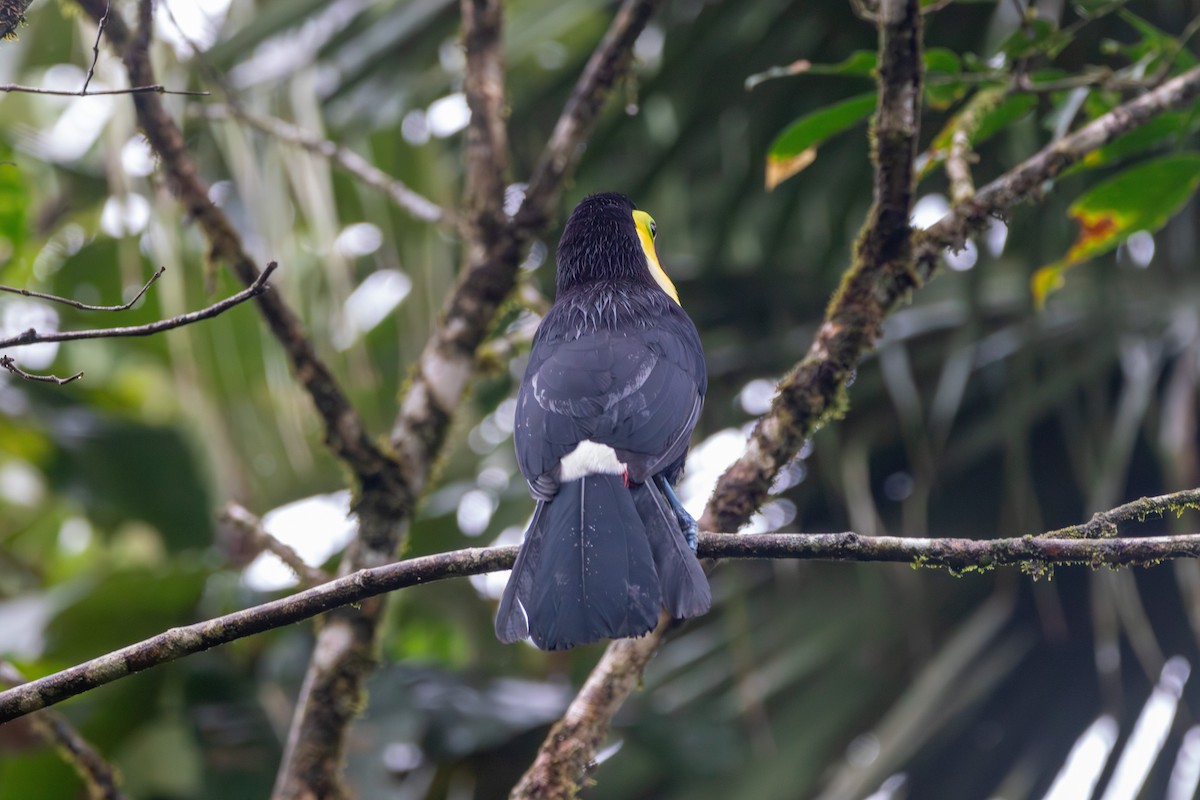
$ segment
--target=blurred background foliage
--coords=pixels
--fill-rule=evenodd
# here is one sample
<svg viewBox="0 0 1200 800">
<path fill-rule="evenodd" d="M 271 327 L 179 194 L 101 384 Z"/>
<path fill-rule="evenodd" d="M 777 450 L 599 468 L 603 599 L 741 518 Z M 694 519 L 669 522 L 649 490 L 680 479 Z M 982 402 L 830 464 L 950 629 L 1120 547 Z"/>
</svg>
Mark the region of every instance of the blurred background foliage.
<svg viewBox="0 0 1200 800">
<path fill-rule="evenodd" d="M 1200 770 L 1200 693 L 1186 676 L 1200 654 L 1200 563 L 1182 562 L 1134 571 L 1061 570 L 1039 581 L 1014 571 L 956 576 L 896 564 L 723 563 L 714 574 L 715 611 L 685 627 L 652 663 L 642 690 L 622 712 L 588 798 L 1088 798 L 1097 781 L 1110 797 L 1192 797 Z M 997 223 L 889 320 L 884 342 L 857 374 L 847 418 L 823 430 L 788 469 L 756 525 L 789 530 L 985 537 L 1043 532 L 1141 495 L 1200 485 L 1196 416 L 1200 360 L 1200 302 L 1194 202 L 1156 233 L 1126 229 L 1037 310 L 1030 281 L 1040 267 L 1067 262 L 1079 229 L 1067 209 L 1103 181 L 1196 146 L 1194 108 L 1048 186 L 1044 201 Z M 203 324 L 151 337 L 10 350 L 26 370 L 87 376 L 63 388 L 0 377 L 0 653 L 36 677 L 164 629 L 268 600 L 287 581 L 216 515 L 231 500 L 267 515 L 271 530 L 331 565 L 348 531 L 344 474 L 321 445 L 319 423 L 249 304 Z M 592 190 L 622 190 L 657 218 L 660 252 L 705 340 L 712 382 L 684 492 L 694 510 L 770 398 L 773 381 L 804 353 L 871 200 L 864 115 L 809 116 L 867 92 L 875 32 L 843 2 L 669 0 L 638 42 L 634 77 L 621 86 L 587 149 L 563 210 Z M 461 188 L 462 68 L 457 6 L 449 0 L 162 0 L 154 55 L 165 86 L 213 90 L 211 98 L 169 98 L 214 194 L 261 261 L 281 262 L 273 284 L 297 309 L 374 431 L 388 430 L 409 365 L 425 341 L 460 258 L 455 237 L 412 218 L 325 161 L 220 113 L 223 83 L 247 112 L 277 116 L 347 146 L 435 201 L 453 208 Z M 222 270 L 207 288 L 204 244 L 163 186 L 126 96 L 56 97 L 14 93 L 1 96 L 0 282 L 102 304 L 128 299 L 159 264 L 168 271 L 138 308 L 112 317 L 0 295 L 1 331 L 136 324 L 198 308 L 239 288 Z M 354 733 L 348 776 L 362 798 L 504 797 L 600 652 L 596 647 L 561 655 L 498 645 L 490 631 L 497 580 L 442 582 L 395 594 L 368 706 Z M 1040 82 L 1093 73 L 1108 82 L 1015 95 L 977 142 L 979 184 L 1132 93 L 1122 83 L 1191 66 L 1197 2 L 1039 2 L 1035 21 L 1010 1 L 943 3 L 925 19 L 930 58 L 917 224 L 936 221 L 949 194 L 937 151 L 944 126 L 1015 66 Z M 133 798 L 256 798 L 268 795 L 313 635 L 300 624 L 122 680 L 61 708 L 118 768 Z M 519 293 L 496 332 L 518 344 L 487 363 L 412 534 L 408 555 L 518 539 L 531 506 L 508 439 L 521 335 L 552 288 L 554 234 L 531 249 Z M 513 0 L 505 5 L 513 176 L 526 176 L 577 75 L 615 7 L 592 0 Z M 0 44 L 0 82 L 79 89 L 96 32 L 69 4 L 36 0 L 16 41 Z M 0 727 L 0 798 L 74 798 L 82 784 L 19 723 Z M 1157 228 L 1191 196 L 1160 187 L 1161 168 L 1120 185 L 1138 225 Z M 784 162 L 817 144 L 817 158 L 769 192 L 763 186 L 768 156 Z M 746 78 L 801 58 L 817 67 L 746 89 Z M 92 88 L 121 86 L 121 65 L 102 51 Z M 1152 529 L 1189 530 L 1190 516 Z"/>
</svg>

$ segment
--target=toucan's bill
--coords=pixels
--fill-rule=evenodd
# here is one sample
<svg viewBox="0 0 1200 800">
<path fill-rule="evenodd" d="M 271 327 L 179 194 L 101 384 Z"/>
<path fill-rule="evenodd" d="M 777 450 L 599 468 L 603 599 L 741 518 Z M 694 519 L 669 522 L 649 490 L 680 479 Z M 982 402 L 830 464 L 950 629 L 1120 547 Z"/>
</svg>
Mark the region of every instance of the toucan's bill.
<svg viewBox="0 0 1200 800">
<path fill-rule="evenodd" d="M 518 393 L 514 433 L 517 461 L 537 504 L 496 616 L 496 634 L 505 643 L 529 637 L 544 650 L 564 649 L 606 638 L 641 636 L 654 628 L 663 607 L 677 619 L 705 614 L 712 602 L 708 582 L 694 554 L 695 524 L 678 503 L 671 488 L 681 473 L 708 383 L 700 339 L 654 249 L 655 221 L 621 194 L 603 193 L 584 198 L 569 217 L 557 253 L 556 301 L 536 331 L 527 368 Z"/>
</svg>

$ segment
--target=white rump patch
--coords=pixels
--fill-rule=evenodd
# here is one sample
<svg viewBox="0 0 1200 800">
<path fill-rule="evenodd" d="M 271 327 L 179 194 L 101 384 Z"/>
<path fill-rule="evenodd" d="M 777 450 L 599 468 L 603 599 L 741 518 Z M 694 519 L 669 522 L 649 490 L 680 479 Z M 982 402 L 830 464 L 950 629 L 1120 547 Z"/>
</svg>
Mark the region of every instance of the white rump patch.
<svg viewBox="0 0 1200 800">
<path fill-rule="evenodd" d="M 583 440 L 573 451 L 562 458 L 560 462 L 560 481 L 564 482 L 576 480 L 592 474 L 605 474 L 620 475 L 626 472 L 626 465 L 619 461 L 613 448 L 588 440 Z"/>
</svg>

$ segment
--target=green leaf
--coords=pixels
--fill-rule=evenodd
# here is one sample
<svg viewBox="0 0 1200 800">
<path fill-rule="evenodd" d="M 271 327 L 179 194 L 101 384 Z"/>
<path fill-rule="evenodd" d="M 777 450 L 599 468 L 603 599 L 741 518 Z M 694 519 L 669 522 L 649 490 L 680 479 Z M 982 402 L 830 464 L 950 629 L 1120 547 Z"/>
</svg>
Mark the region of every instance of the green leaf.
<svg viewBox="0 0 1200 800">
<path fill-rule="evenodd" d="M 1172 60 L 1175 72 L 1190 68 L 1200 62 L 1177 38 L 1168 34 L 1127 9 L 1122 9 L 1119 14 L 1122 19 L 1133 27 L 1141 36 L 1141 40 L 1129 45 L 1113 41 L 1110 45 L 1113 51 L 1122 55 L 1135 63 L 1145 59 L 1147 71 L 1151 72 L 1158 67 L 1160 58 L 1167 58 Z"/>
<path fill-rule="evenodd" d="M 1200 153 L 1190 153 L 1164 157 L 1139 164 L 1098 185 L 1074 202 L 1067 213 L 1081 225 L 1078 239 L 1062 260 L 1039 269 L 1033 277 L 1031 286 L 1035 302 L 1041 308 L 1049 294 L 1064 286 L 1064 272 L 1072 266 L 1110 251 L 1134 233 L 1140 231 L 1154 232 L 1162 228 L 1170 218 L 1179 212 L 1200 185 Z"/>
<path fill-rule="evenodd" d="M 1056 55 L 1072 41 L 1072 37 L 1059 29 L 1048 20 L 1041 18 L 1028 19 L 1001 44 L 999 50 L 1007 56 L 1009 61 L 1013 61 L 1040 53 L 1044 53 L 1052 57 Z"/>
<path fill-rule="evenodd" d="M 962 74 L 962 62 L 957 54 L 944 48 L 929 48 L 924 55 L 926 75 L 924 94 L 926 104 L 936 110 L 946 109 L 961 98 L 969 89 L 964 81 L 952 79 Z"/>
<path fill-rule="evenodd" d="M 947 48 L 931 47 L 924 52 L 924 63 L 927 72 L 934 72 L 948 74 L 960 74 L 962 70 L 961 60 L 957 54 Z"/>
<path fill-rule="evenodd" d="M 800 59 L 789 64 L 777 66 L 751 76 L 746 79 L 745 86 L 749 90 L 768 80 L 799 75 L 830 75 L 869 78 L 874 76 L 877 65 L 877 55 L 875 51 L 859 50 L 850 54 L 845 60 L 832 64 L 814 64 L 805 59 Z M 963 63 L 960 56 L 947 48 L 928 48 L 923 55 L 926 72 L 956 75 L 963 71 Z"/>
<path fill-rule="evenodd" d="M 803 58 L 789 64 L 774 67 L 748 77 L 745 82 L 745 90 L 750 90 L 762 83 L 769 80 L 803 74 L 826 75 L 837 75 L 869 78 L 874 74 L 877 60 L 875 51 L 861 50 L 854 52 L 841 62 L 834 64 L 814 64 Z"/>
<path fill-rule="evenodd" d="M 797 120 L 775 139 L 769 148 L 766 167 L 766 187 L 769 191 L 785 180 L 801 171 L 815 160 L 817 147 L 827 139 L 845 131 L 861 122 L 875 109 L 877 95 L 873 92 L 845 100 L 811 113 Z"/>
</svg>

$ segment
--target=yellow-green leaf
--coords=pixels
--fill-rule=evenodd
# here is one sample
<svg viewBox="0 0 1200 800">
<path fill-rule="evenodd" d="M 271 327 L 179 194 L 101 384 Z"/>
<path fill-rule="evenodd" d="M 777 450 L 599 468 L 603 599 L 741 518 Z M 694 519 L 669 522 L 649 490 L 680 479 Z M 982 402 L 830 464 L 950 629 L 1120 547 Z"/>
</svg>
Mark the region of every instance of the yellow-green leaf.
<svg viewBox="0 0 1200 800">
<path fill-rule="evenodd" d="M 927 153 L 927 158 L 921 162 L 917 180 L 921 180 L 946 160 L 955 131 L 964 130 L 972 147 L 982 143 L 1029 113 L 1036 104 L 1036 97 L 1027 94 L 1009 95 L 1005 87 L 984 87 L 973 95 L 934 138 Z"/>
<path fill-rule="evenodd" d="M 1041 308 L 1049 294 L 1064 285 L 1066 270 L 1075 265 L 1110 251 L 1134 233 L 1140 231 L 1157 231 L 1184 206 L 1200 184 L 1200 154 L 1189 153 L 1169 156 L 1142 163 L 1103 182 L 1075 201 L 1068 211 L 1069 216 L 1079 222 L 1079 236 L 1062 260 L 1037 270 L 1030 286 L 1035 302 Z"/>
</svg>

